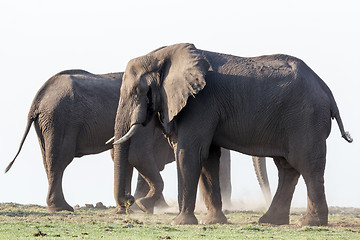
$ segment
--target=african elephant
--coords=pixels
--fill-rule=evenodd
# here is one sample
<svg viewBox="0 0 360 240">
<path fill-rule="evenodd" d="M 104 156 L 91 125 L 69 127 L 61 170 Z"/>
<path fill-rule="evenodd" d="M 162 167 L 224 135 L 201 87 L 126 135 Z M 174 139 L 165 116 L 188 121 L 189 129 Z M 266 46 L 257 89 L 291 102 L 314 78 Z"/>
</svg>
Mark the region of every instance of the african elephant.
<svg viewBox="0 0 360 240">
<path fill-rule="evenodd" d="M 18 151 L 12 162 L 8 166 L 6 172 L 10 169 L 20 151 L 33 122 L 38 136 L 49 186 L 47 198 L 47 204 L 50 211 L 70 210 L 74 210 L 65 200 L 62 188 L 62 179 L 64 170 L 72 160 L 76 157 L 103 152 L 112 148 L 112 144 L 105 145 L 105 141 L 114 135 L 114 124 L 123 73 L 113 73 L 101 75 L 95 75 L 82 70 L 68 70 L 57 74 L 49 79 L 40 89 L 34 99 L 29 112 L 26 129 Z M 172 150 L 160 130 L 154 127 L 154 123 L 140 129 L 138 139 L 131 144 L 131 155 L 130 160 L 135 167 L 142 165 L 149 170 L 157 172 L 158 181 L 163 182 L 158 171 L 163 169 L 165 164 L 174 161 L 174 155 Z M 147 187 L 147 183 L 142 183 L 143 187 L 139 184 L 135 196 L 147 195 L 147 191 L 139 191 Z M 126 191 L 130 192 L 132 169 L 132 165 L 128 171 L 130 172 Z M 162 188 L 159 187 L 160 197 L 160 205 L 166 204 L 162 195 Z M 226 183 L 230 182 L 230 175 L 227 173 Z M 224 162 L 230 164 L 230 156 Z M 262 189 L 267 189 L 264 183 Z M 224 188 L 224 192 L 229 190 Z"/>
<path fill-rule="evenodd" d="M 62 179 L 65 168 L 70 164 L 74 157 L 79 157 L 90 154 L 95 154 L 108 150 L 112 148 L 112 144 L 104 144 L 107 139 L 113 135 L 113 129 L 117 104 L 119 97 L 118 89 L 120 88 L 123 73 L 114 73 L 102 75 L 95 75 L 82 70 L 68 70 L 59 73 L 50 78 L 39 90 L 34 98 L 28 114 L 26 129 L 18 151 L 12 162 L 7 167 L 6 172 L 10 169 L 20 151 L 33 122 L 37 134 L 42 154 L 43 162 L 49 183 L 47 198 L 47 203 L 49 211 L 59 211 L 64 210 L 73 211 L 73 208 L 65 200 L 62 188 Z"/>
<path fill-rule="evenodd" d="M 153 116 L 157 115 L 164 131 L 174 147 L 178 174 L 178 189 L 179 215 L 173 220 L 173 224 L 197 224 L 198 221 L 194 214 L 194 210 L 198 181 L 209 213 L 202 222 L 209 224 L 216 223 L 226 223 L 228 218 L 223 214 L 219 182 L 219 159 L 221 147 L 256 156 L 273 158 L 279 174 L 277 191 L 267 212 L 258 221 L 262 223 L 288 224 L 291 201 L 296 184 L 300 175 L 304 178 L 307 188 L 308 201 L 306 214 L 299 220 L 299 225 L 326 225 L 328 221 L 328 211 L 324 189 L 324 174 L 326 150 L 326 141 L 331 129 L 331 118 L 336 118 L 342 137 L 351 142 L 351 137 L 344 129 L 337 105 L 329 88 L 304 62 L 294 57 L 285 55 L 274 55 L 246 58 L 201 50 L 190 44 L 177 44 L 158 49 L 143 56 L 130 60 L 124 73 L 115 125 L 115 136 L 114 161 L 121 166 L 126 166 L 125 158 L 128 154 L 129 144 L 127 140 L 142 125 L 146 125 Z M 115 180 L 115 186 L 124 180 L 124 173 L 119 167 L 120 172 Z M 123 201 L 125 192 L 122 187 L 116 197 Z"/>
</svg>

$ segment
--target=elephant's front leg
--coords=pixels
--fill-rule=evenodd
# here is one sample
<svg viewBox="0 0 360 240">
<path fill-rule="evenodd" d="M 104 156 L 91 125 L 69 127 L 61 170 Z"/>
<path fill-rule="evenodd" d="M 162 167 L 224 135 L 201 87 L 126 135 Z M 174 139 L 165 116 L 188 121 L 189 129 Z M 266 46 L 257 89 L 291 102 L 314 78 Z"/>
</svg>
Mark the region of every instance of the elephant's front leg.
<svg viewBox="0 0 360 240">
<path fill-rule="evenodd" d="M 142 174 L 138 174 L 138 178 L 137 185 L 134 196 L 136 200 L 137 199 L 143 198 L 149 193 L 150 189 L 148 184 L 145 180 L 141 175 Z M 155 203 L 155 207 L 162 208 L 168 208 L 169 206 L 166 202 L 164 197 L 162 193 L 160 197 Z M 136 207 L 140 209 L 136 204 L 134 206 L 133 204 L 133 209 L 136 209 Z"/>
<path fill-rule="evenodd" d="M 226 223 L 227 219 L 222 211 L 222 203 L 220 190 L 219 175 L 219 167 L 220 149 L 219 147 L 211 146 L 210 148 L 209 155 L 208 159 L 203 160 L 200 181 L 199 185 L 208 211 L 207 215 L 205 219 L 203 219 L 201 223 L 206 224 Z"/>
<path fill-rule="evenodd" d="M 150 189 L 149 190 L 149 186 L 145 180 L 141 175 L 142 174 L 138 174 L 138 176 L 136 188 L 134 195 L 135 199 L 138 199 L 146 196 Z"/>
<path fill-rule="evenodd" d="M 146 196 L 140 198 L 136 200 L 136 203 L 140 209 L 148 213 L 152 214 L 154 210 L 154 206 L 156 201 L 161 198 L 163 189 L 164 187 L 164 183 L 161 176 L 154 159 L 147 161 L 142 164 L 139 164 L 135 166 L 148 185 L 149 189 L 146 195 Z"/>
<path fill-rule="evenodd" d="M 172 222 L 173 225 L 198 224 L 198 221 L 194 214 L 196 198 L 197 187 L 200 175 L 200 152 L 199 147 L 192 146 L 189 142 L 183 145 L 178 142 L 176 149 L 176 157 L 178 180 L 178 200 L 180 213 Z"/>
</svg>

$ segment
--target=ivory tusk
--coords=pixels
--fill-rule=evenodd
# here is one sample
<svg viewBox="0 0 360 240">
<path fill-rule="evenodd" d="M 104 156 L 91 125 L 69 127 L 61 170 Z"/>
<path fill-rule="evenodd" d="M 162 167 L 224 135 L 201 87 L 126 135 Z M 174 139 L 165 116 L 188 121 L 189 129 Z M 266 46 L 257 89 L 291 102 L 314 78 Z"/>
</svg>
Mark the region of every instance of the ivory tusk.
<svg viewBox="0 0 360 240">
<path fill-rule="evenodd" d="M 121 138 L 113 143 L 113 145 L 121 144 L 122 143 L 126 141 L 132 137 L 140 126 L 140 124 L 134 124 L 126 134 Z"/>
<path fill-rule="evenodd" d="M 113 140 L 114 142 L 115 136 L 114 136 L 108 140 L 105 144 L 108 144 L 112 142 Z"/>
</svg>

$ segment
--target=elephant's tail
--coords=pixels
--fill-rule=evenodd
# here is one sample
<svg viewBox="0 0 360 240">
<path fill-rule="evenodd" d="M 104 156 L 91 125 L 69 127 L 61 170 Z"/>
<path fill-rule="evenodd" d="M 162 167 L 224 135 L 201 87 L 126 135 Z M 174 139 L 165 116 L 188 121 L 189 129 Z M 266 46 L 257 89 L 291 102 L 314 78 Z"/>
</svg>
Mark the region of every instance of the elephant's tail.
<svg viewBox="0 0 360 240">
<path fill-rule="evenodd" d="M 336 103 L 335 99 L 331 91 L 327 85 L 325 83 L 317 74 L 313 72 L 318 80 L 322 88 L 328 95 L 330 99 L 331 105 L 330 104 L 331 118 L 333 119 L 335 118 L 336 120 L 341 133 L 341 135 L 347 142 L 351 143 L 353 140 L 350 134 L 350 133 L 345 131 L 344 128 L 340 115 L 339 110 Z"/>
<path fill-rule="evenodd" d="M 331 104 L 331 116 L 334 120 L 334 117 L 336 120 L 341 133 L 341 135 L 347 142 L 351 143 L 353 140 L 349 132 L 345 131 L 344 128 L 340 115 L 340 113 L 335 100 L 330 90 Z"/>
<path fill-rule="evenodd" d="M 261 189 L 267 205 L 270 206 L 272 200 L 270 187 L 268 178 L 266 166 L 266 162 L 264 157 L 260 157 L 252 156 L 253 164 L 257 178 Z"/>
<path fill-rule="evenodd" d="M 353 142 L 353 138 L 351 137 L 350 133 L 344 130 L 343 124 L 340 116 L 340 115 L 338 110 L 333 117 L 336 119 L 338 125 L 342 136 L 346 141 L 350 143 Z"/>
<path fill-rule="evenodd" d="M 14 163 L 21 150 L 26 138 L 28 134 L 32 124 L 34 121 L 36 117 L 33 116 L 30 111 L 28 118 L 26 128 L 22 139 L 17 153 L 16 154 L 14 158 L 5 169 L 5 173 L 7 173 L 10 169 Z"/>
</svg>

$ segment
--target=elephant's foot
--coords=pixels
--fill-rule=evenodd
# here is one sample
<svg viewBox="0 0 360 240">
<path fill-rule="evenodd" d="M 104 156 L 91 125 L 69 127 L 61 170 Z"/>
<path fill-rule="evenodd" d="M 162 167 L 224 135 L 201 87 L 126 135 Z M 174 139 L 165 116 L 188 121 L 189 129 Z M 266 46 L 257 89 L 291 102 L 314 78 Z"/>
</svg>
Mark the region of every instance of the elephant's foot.
<svg viewBox="0 0 360 240">
<path fill-rule="evenodd" d="M 289 215 L 284 215 L 270 214 L 267 212 L 260 218 L 258 222 L 261 223 L 266 223 L 276 225 L 282 225 L 289 224 Z"/>
<path fill-rule="evenodd" d="M 117 205 L 115 209 L 114 213 L 119 214 L 128 214 L 132 213 L 132 210 L 130 208 L 133 204 L 135 202 L 135 198 L 132 195 L 128 194 L 121 198 L 117 201 Z"/>
<path fill-rule="evenodd" d="M 136 203 L 141 210 L 147 213 L 152 214 L 153 214 L 154 210 L 154 200 L 150 198 L 141 198 L 137 200 L 136 199 Z"/>
<path fill-rule="evenodd" d="M 198 224 L 198 221 L 194 214 L 195 213 L 189 214 L 181 213 L 176 217 L 174 218 L 171 224 L 174 225 L 193 225 Z"/>
<path fill-rule="evenodd" d="M 130 209 L 128 208 L 127 210 L 125 207 L 117 206 L 116 207 L 114 211 L 115 214 L 130 214 L 134 212 Z"/>
<path fill-rule="evenodd" d="M 69 204 L 65 202 L 66 203 L 60 204 L 48 204 L 48 211 L 52 212 L 63 211 L 69 211 L 74 212 L 74 208 L 69 205 Z"/>
<path fill-rule="evenodd" d="M 308 213 L 306 213 L 305 216 L 304 216 L 298 220 L 297 225 L 301 227 L 304 226 L 308 225 L 311 226 L 324 226 L 328 225 L 328 215 L 322 217 L 318 216 L 315 216 Z"/>
<path fill-rule="evenodd" d="M 201 224 L 223 224 L 227 223 L 227 219 L 225 215 L 224 215 L 222 211 L 218 211 L 216 212 L 209 212 L 206 216 L 201 222 Z"/>
</svg>

